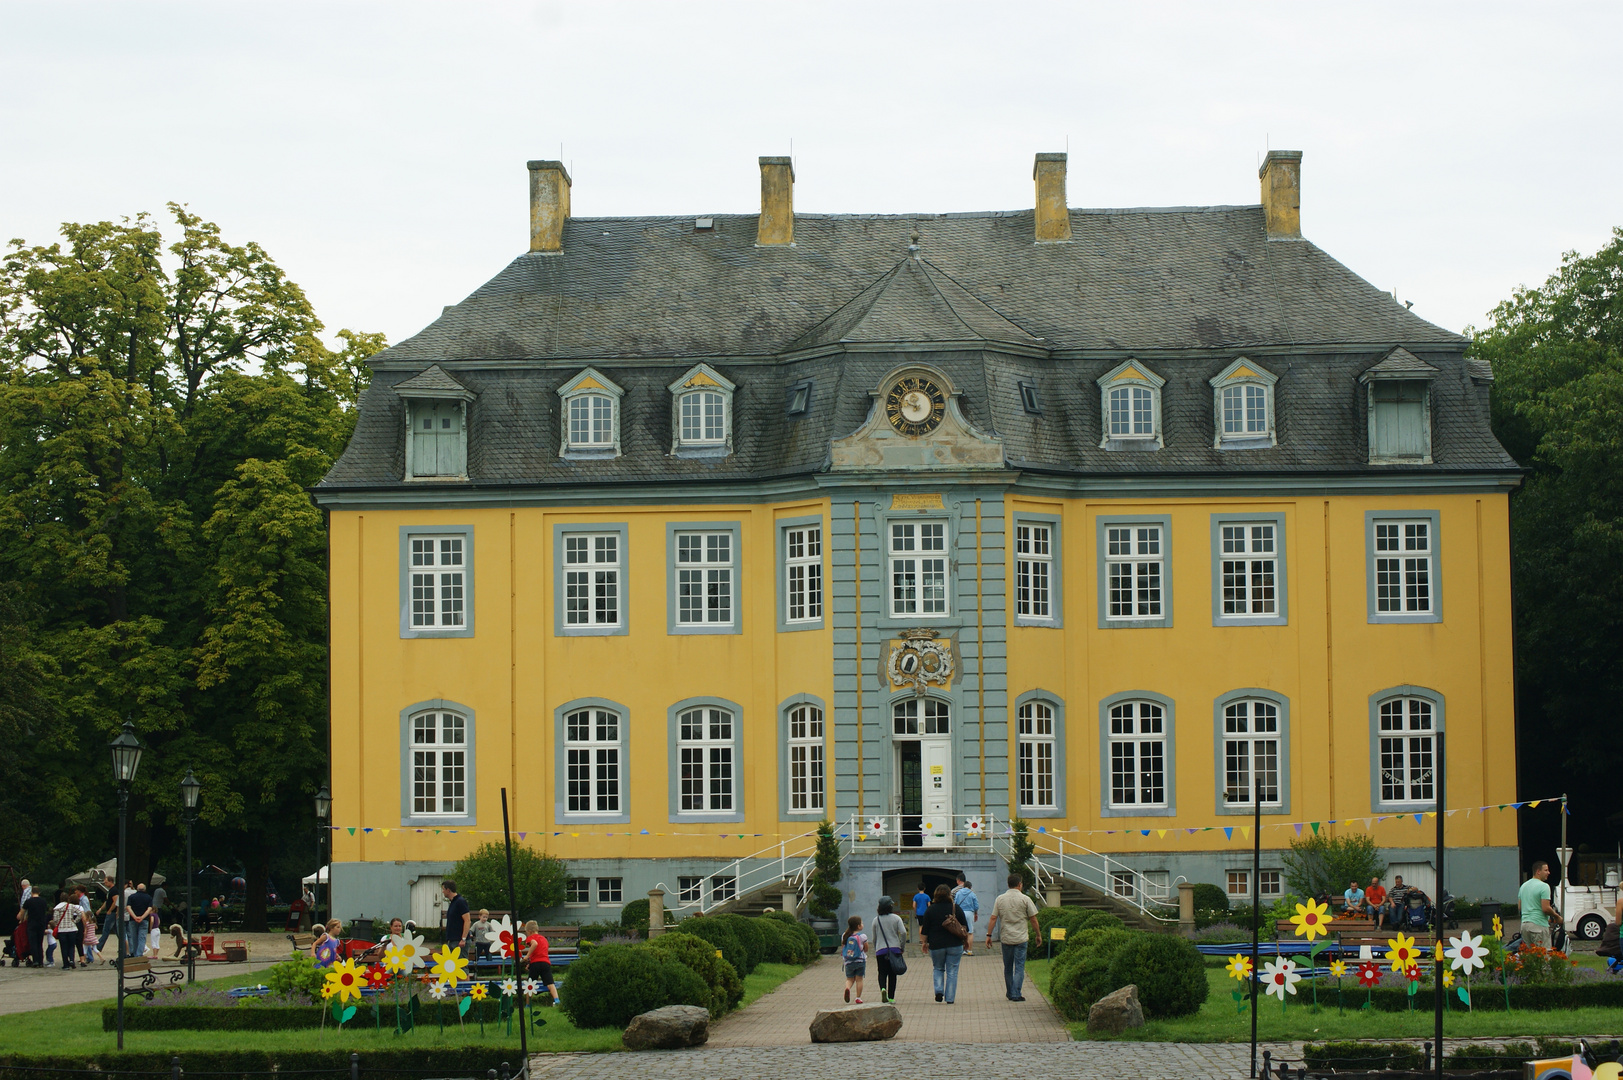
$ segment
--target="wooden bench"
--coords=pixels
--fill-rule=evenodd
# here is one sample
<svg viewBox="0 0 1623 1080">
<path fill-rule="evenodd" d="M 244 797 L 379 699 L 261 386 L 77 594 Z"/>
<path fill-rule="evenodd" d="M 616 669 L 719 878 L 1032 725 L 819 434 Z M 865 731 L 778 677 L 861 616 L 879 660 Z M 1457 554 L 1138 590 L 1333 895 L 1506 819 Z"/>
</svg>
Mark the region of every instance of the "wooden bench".
<svg viewBox="0 0 1623 1080">
<path fill-rule="evenodd" d="M 119 967 L 119 996 L 139 995 L 149 1000 L 153 997 L 162 977 L 172 985 L 181 983 L 185 977 L 185 968 L 153 969 L 150 957 L 127 957 L 115 962 Z M 125 985 L 136 975 L 140 976 L 133 986 Z"/>
<path fill-rule="evenodd" d="M 301 952 L 305 952 L 312 948 L 316 939 L 313 934 L 288 934 L 287 937 L 294 949 Z"/>
</svg>

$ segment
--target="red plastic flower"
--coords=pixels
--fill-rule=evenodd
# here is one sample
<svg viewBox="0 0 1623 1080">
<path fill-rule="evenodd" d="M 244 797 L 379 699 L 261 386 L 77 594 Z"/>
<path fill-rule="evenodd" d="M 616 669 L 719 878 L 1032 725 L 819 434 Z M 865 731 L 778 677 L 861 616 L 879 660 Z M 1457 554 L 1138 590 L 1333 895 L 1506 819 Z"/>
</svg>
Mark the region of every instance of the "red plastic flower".
<svg viewBox="0 0 1623 1080">
<path fill-rule="evenodd" d="M 369 985 L 373 988 L 382 988 L 388 985 L 392 977 L 388 971 L 379 964 L 375 964 L 368 967 L 365 974 Z"/>
<path fill-rule="evenodd" d="M 1358 977 L 1360 985 L 1366 987 L 1373 987 L 1378 985 L 1382 974 L 1381 965 L 1373 961 L 1365 961 L 1358 966 Z"/>
<path fill-rule="evenodd" d="M 1417 963 L 1412 963 L 1404 971 L 1404 975 L 1412 982 L 1419 982 L 1423 977 L 1423 972 L 1421 966 Z"/>
</svg>

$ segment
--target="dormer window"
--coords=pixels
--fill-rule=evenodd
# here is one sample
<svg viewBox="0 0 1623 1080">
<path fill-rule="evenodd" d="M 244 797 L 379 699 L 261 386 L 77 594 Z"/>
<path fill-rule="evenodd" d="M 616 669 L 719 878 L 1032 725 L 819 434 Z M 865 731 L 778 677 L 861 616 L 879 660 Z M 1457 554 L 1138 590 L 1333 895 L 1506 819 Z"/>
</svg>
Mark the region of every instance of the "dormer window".
<svg viewBox="0 0 1623 1080">
<path fill-rule="evenodd" d="M 795 417 L 803 417 L 809 412 L 813 383 L 811 379 L 804 379 L 789 386 L 786 409 L 787 416 Z"/>
<path fill-rule="evenodd" d="M 673 454 L 680 456 L 724 456 L 732 450 L 732 397 L 736 386 L 708 364 L 699 364 L 669 386 L 673 399 Z"/>
<path fill-rule="evenodd" d="M 404 400 L 406 416 L 405 477 L 406 481 L 432 479 L 467 479 L 467 410 L 475 395 L 436 364 L 396 385 L 394 390 Z"/>
<path fill-rule="evenodd" d="M 1364 372 L 1360 379 L 1367 387 L 1369 464 L 1430 464 L 1432 460 L 1430 385 L 1438 370 L 1401 347 L 1392 351 L 1381 362 Z"/>
<path fill-rule="evenodd" d="M 1099 446 L 1109 450 L 1156 450 L 1163 447 L 1161 391 L 1165 381 L 1137 360 L 1129 360 L 1108 372 L 1098 380 L 1102 396 L 1102 415 L 1103 437 Z"/>
<path fill-rule="evenodd" d="M 1278 377 L 1244 358 L 1238 358 L 1208 382 L 1214 389 L 1215 430 L 1214 447 L 1221 449 L 1254 449 L 1277 445 L 1274 410 L 1274 388 Z"/>
<path fill-rule="evenodd" d="M 561 398 L 562 428 L 560 456 L 567 459 L 611 458 L 620 455 L 620 403 L 624 391 L 595 369 L 588 368 L 563 385 L 558 392 Z"/>
</svg>

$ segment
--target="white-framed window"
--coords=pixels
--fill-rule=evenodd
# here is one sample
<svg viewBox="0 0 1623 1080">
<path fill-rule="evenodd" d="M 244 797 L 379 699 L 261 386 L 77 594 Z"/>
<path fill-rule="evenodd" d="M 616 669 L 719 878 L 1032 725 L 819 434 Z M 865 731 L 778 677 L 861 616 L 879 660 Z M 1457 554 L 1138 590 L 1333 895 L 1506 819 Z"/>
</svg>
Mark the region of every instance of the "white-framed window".
<svg viewBox="0 0 1623 1080">
<path fill-rule="evenodd" d="M 938 521 L 891 522 L 889 529 L 889 565 L 891 589 L 890 613 L 893 617 L 914 616 L 943 616 L 949 613 L 948 586 L 947 523 Z"/>
<path fill-rule="evenodd" d="M 1110 705 L 1108 732 L 1110 782 L 1108 807 L 1114 810 L 1130 810 L 1142 808 L 1162 808 L 1168 805 L 1167 763 L 1168 756 L 1165 710 L 1160 703 L 1143 700 L 1127 700 Z"/>
<path fill-rule="evenodd" d="M 730 711 L 720 707 L 704 706 L 684 710 L 678 717 L 677 738 L 679 791 L 678 812 L 683 813 L 732 813 L 735 809 L 735 719 Z"/>
<path fill-rule="evenodd" d="M 1432 522 L 1428 520 L 1384 520 L 1374 522 L 1375 612 L 1383 614 L 1429 614 L 1432 610 L 1433 554 Z"/>
<path fill-rule="evenodd" d="M 602 905 L 619 905 L 623 903 L 623 879 L 619 877 L 601 877 L 596 879 L 597 887 L 597 904 Z"/>
<path fill-rule="evenodd" d="M 1277 377 L 1253 362 L 1242 357 L 1234 361 L 1209 381 L 1214 391 L 1215 431 L 1214 446 L 1219 449 L 1253 449 L 1271 446 L 1277 443 L 1274 413 L 1274 394 Z"/>
<path fill-rule="evenodd" d="M 1265 435 L 1268 427 L 1267 392 L 1265 388 L 1254 384 L 1239 384 L 1224 387 L 1221 392 L 1222 429 L 1224 436 L 1236 438 Z"/>
<path fill-rule="evenodd" d="M 785 568 L 785 621 L 792 624 L 815 622 L 823 619 L 822 529 L 820 524 L 789 527 L 783 532 Z"/>
<path fill-rule="evenodd" d="M 943 735 L 950 734 L 951 719 L 949 703 L 933 698 L 910 698 L 895 702 L 893 706 L 893 733 L 898 736 Z"/>
<path fill-rule="evenodd" d="M 1101 449 L 1159 449 L 1163 444 L 1161 394 L 1165 381 L 1138 360 L 1128 360 L 1109 371 L 1097 381 L 1101 389 L 1102 423 Z"/>
<path fill-rule="evenodd" d="M 681 456 L 708 456 L 730 452 L 733 440 L 732 419 L 733 396 L 736 386 L 710 365 L 700 363 L 667 387 L 672 395 L 672 453 Z"/>
<path fill-rule="evenodd" d="M 1434 773 L 1435 731 L 1434 703 L 1424 698 L 1401 696 L 1382 700 L 1378 706 L 1379 799 L 1382 804 L 1421 804 L 1435 802 Z"/>
<path fill-rule="evenodd" d="M 1056 806 L 1056 734 L 1055 709 L 1050 703 L 1028 700 L 1017 707 L 1017 794 L 1019 808 L 1051 809 Z"/>
<path fill-rule="evenodd" d="M 678 877 L 678 894 L 679 904 L 684 906 L 700 904 L 702 897 L 703 877 L 696 875 L 683 875 Z"/>
<path fill-rule="evenodd" d="M 1250 898 L 1250 870 L 1231 869 L 1227 871 L 1226 891 L 1231 900 L 1237 898 Z"/>
<path fill-rule="evenodd" d="M 734 621 L 734 539 L 731 531 L 695 531 L 675 533 L 675 556 L 676 608 L 674 621 L 677 626 L 731 626 Z"/>
<path fill-rule="evenodd" d="M 1277 869 L 1264 869 L 1259 871 L 1258 884 L 1259 896 L 1263 898 L 1277 898 L 1283 894 L 1282 872 Z"/>
<path fill-rule="evenodd" d="M 1114 896 L 1130 901 L 1135 899 L 1138 891 L 1134 872 L 1130 870 L 1111 870 L 1111 891 Z"/>
<path fill-rule="evenodd" d="M 679 401 L 679 409 L 681 425 L 679 438 L 686 445 L 717 444 L 725 442 L 725 403 L 722 395 L 713 391 L 694 391 L 682 395 Z"/>
<path fill-rule="evenodd" d="M 1104 553 L 1107 583 L 1106 620 L 1139 620 L 1164 618 L 1163 597 L 1164 542 L 1162 525 L 1122 525 L 1105 526 L 1106 549 Z"/>
<path fill-rule="evenodd" d="M 565 812 L 570 815 L 623 814 L 624 796 L 622 789 L 622 719 L 615 711 L 605 708 L 582 708 L 567 713 L 564 718 L 565 742 Z"/>
<path fill-rule="evenodd" d="M 1046 523 L 1017 521 L 1015 528 L 1015 611 L 1017 618 L 1036 620 L 1051 620 L 1054 616 L 1055 542 L 1054 527 Z"/>
<path fill-rule="evenodd" d="M 1226 619 L 1277 615 L 1279 610 L 1277 576 L 1277 527 L 1272 523 L 1223 523 L 1219 525 L 1221 552 L 1221 616 Z"/>
<path fill-rule="evenodd" d="M 585 449 L 612 446 L 614 433 L 614 403 L 612 398 L 598 394 L 580 394 L 568 400 L 569 443 L 572 448 Z"/>
<path fill-rule="evenodd" d="M 460 713 L 447 710 L 434 710 L 415 714 L 410 720 L 411 746 L 411 817 L 439 818 L 469 815 L 469 754 L 468 719 Z"/>
<path fill-rule="evenodd" d="M 790 813 L 821 813 L 825 807 L 825 735 L 823 710 L 814 704 L 802 703 L 790 707 L 787 713 L 788 809 Z"/>
<path fill-rule="evenodd" d="M 596 369 L 587 368 L 559 387 L 561 421 L 560 455 L 567 458 L 595 458 L 616 456 L 620 452 L 621 436 L 619 410 L 624 391 Z"/>
<path fill-rule="evenodd" d="M 468 621 L 468 596 L 466 586 L 466 535 L 419 535 L 408 536 L 410 625 L 413 630 L 458 629 L 465 627 Z"/>
<path fill-rule="evenodd" d="M 710 879 L 710 888 L 711 904 L 723 903 L 737 897 L 737 879 L 735 875 L 713 875 Z"/>
<path fill-rule="evenodd" d="M 567 878 L 565 884 L 565 906 L 588 906 L 591 901 L 591 879 L 583 877 Z"/>
<path fill-rule="evenodd" d="M 1255 798 L 1266 808 L 1279 808 L 1282 804 L 1282 732 L 1279 706 L 1269 700 L 1241 699 L 1225 704 L 1223 721 L 1224 803 L 1230 807 L 1251 807 Z"/>
<path fill-rule="evenodd" d="M 564 533 L 561 538 L 563 543 L 564 625 L 568 627 L 616 628 L 622 624 L 622 538 L 618 532 L 592 532 L 588 533 Z"/>
</svg>

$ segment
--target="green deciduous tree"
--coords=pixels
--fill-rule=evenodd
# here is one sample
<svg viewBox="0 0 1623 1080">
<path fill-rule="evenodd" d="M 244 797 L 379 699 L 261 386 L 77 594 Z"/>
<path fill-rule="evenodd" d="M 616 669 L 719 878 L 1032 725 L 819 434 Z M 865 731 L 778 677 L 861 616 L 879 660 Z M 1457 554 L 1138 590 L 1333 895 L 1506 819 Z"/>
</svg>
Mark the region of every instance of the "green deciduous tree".
<svg viewBox="0 0 1623 1080">
<path fill-rule="evenodd" d="M 1385 876 L 1386 865 L 1374 840 L 1364 833 L 1335 836 L 1325 832 L 1298 837 L 1290 841 L 1290 849 L 1283 857 L 1285 881 L 1291 890 L 1304 896 L 1315 897 L 1323 893 L 1339 897 L 1354 880 L 1362 886 L 1373 878 Z"/>
<path fill-rule="evenodd" d="M 563 905 L 568 869 L 563 861 L 523 844 L 514 844 L 512 851 L 514 883 L 517 904 L 516 919 L 528 918 L 542 909 Z M 474 908 L 507 909 L 509 896 L 505 845 L 499 841 L 480 845 L 455 865 L 449 876 Z"/>
</svg>

